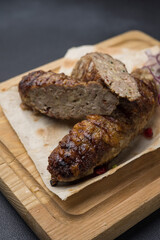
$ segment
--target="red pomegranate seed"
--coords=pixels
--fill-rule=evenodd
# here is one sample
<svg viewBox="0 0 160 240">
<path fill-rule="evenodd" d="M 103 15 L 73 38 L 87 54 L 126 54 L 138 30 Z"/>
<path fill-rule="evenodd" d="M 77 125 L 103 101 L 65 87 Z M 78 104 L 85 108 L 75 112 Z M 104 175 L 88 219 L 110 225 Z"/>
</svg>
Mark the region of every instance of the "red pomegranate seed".
<svg viewBox="0 0 160 240">
<path fill-rule="evenodd" d="M 144 136 L 147 138 L 152 138 L 153 137 L 153 133 L 152 128 L 148 128 L 144 130 Z"/>
<path fill-rule="evenodd" d="M 94 170 L 96 175 L 100 175 L 106 172 L 107 170 L 107 168 L 103 166 L 101 167 L 99 167 Z"/>
</svg>

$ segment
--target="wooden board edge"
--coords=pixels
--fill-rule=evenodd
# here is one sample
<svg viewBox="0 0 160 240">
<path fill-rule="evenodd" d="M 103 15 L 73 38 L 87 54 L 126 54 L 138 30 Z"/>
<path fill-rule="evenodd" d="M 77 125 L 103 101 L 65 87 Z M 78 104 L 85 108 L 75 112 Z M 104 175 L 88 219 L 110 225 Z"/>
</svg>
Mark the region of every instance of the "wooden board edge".
<svg viewBox="0 0 160 240">
<path fill-rule="evenodd" d="M 109 229 L 108 229 L 93 239 L 96 240 L 101 240 L 103 239 L 112 240 L 118 237 L 134 226 L 147 217 L 151 214 L 159 209 L 160 209 L 160 194 L 156 196 L 153 198 L 149 200 L 151 201 L 146 202 L 138 208 L 136 209 L 130 214 L 124 218 L 122 219 Z"/>
<path fill-rule="evenodd" d="M 128 31 L 124 33 L 118 35 L 108 39 L 109 40 L 105 40 L 95 45 L 98 46 L 102 46 L 106 44 L 107 43 L 108 45 L 112 44 L 113 46 L 113 47 L 118 43 L 122 41 L 122 38 L 124 42 L 124 40 L 133 39 L 141 40 L 145 41 L 143 40 L 150 42 L 154 45 L 154 44 L 157 45 L 157 44 L 160 45 L 160 41 L 143 32 L 139 30 L 130 30 L 132 31 Z"/>
<path fill-rule="evenodd" d="M 104 41 L 98 42 L 100 43 L 95 44 L 95 46 L 99 46 L 103 47 L 107 42 L 108 47 L 111 47 L 115 45 L 122 40 L 120 39 L 122 38 L 126 40 L 130 39 L 135 38 L 135 34 L 137 39 L 142 40 L 151 41 L 153 44 L 158 45 L 156 44 L 160 45 L 160 41 L 159 41 L 156 39 L 141 31 L 137 30 L 131 30 L 113 37 L 108 39 Z M 59 68 L 62 63 L 64 59 L 65 58 L 62 58 L 58 59 L 49 63 L 42 65 L 36 68 L 30 70 L 21 74 L 11 78 L 1 83 L 0 84 L 0 90 L 1 90 L 6 87 L 10 87 L 14 85 L 17 85 L 21 78 L 25 75 L 32 71 L 35 71 L 41 69 L 49 70 L 51 69 L 55 70 Z"/>
<path fill-rule="evenodd" d="M 45 240 L 51 240 L 51 239 L 40 224 L 38 220 L 36 219 L 35 219 L 34 215 L 27 210 L 26 207 L 21 201 L 14 193 L 10 187 L 0 178 L 0 188 L 2 193 L 6 198 L 9 202 L 14 208 L 26 223 L 40 239 Z M 32 223 L 32 222 L 34 222 L 33 226 Z"/>
<path fill-rule="evenodd" d="M 126 214 L 124 218 L 119 219 L 115 220 L 114 224 L 109 227 L 108 229 L 106 225 L 105 228 L 103 232 L 99 234 L 98 235 L 98 231 L 96 236 L 93 238 L 86 238 L 89 239 L 101 240 L 103 239 L 112 240 L 117 237 L 124 232 L 149 215 L 160 207 L 160 192 L 159 194 L 154 196 L 154 194 L 150 197 L 149 201 L 144 202 L 142 206 L 139 202 L 139 207 L 135 209 L 132 213 L 130 208 L 127 214 Z M 2 181 L 0 181 L 0 185 L 3 190 L 2 192 L 24 220 L 25 220 L 30 227 L 36 234 L 39 238 L 44 240 L 44 239 L 48 240 L 49 239 L 56 239 L 52 237 L 54 233 L 53 231 L 52 231 L 47 234 L 42 226 L 43 222 L 42 224 L 40 223 L 41 219 L 36 219 L 36 218 L 33 213 L 28 212 L 22 203 L 18 198 L 11 190 L 7 184 Z M 146 185 L 145 189 L 140 190 L 142 196 L 143 194 L 144 197 L 144 193 L 148 187 Z M 121 209 L 125 209 L 125 203 L 122 203 Z M 81 236 L 77 236 L 77 239 L 81 239 Z M 60 228 L 59 223 L 57 226 L 58 230 Z M 31 222 L 35 220 L 36 220 L 33 225 Z M 116 210 L 112 209 L 111 211 L 113 212 Z M 135 199 L 137 199 L 137 196 L 134 196 Z M 130 201 L 132 201 L 130 196 L 129 202 Z M 153 186 L 154 183 L 149 184 Z M 139 192 L 135 194 L 135 195 L 139 194 Z M 131 219 L 133 221 L 128 221 Z M 80 234 L 79 230 L 77 229 L 79 233 Z M 56 226 L 56 222 L 55 220 L 55 224 Z"/>
</svg>

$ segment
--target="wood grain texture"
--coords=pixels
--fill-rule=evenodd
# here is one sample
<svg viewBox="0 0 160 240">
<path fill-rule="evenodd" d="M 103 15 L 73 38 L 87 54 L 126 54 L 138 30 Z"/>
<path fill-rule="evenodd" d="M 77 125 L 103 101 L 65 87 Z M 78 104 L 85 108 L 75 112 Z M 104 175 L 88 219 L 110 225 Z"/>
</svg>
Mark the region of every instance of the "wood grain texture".
<svg viewBox="0 0 160 240">
<path fill-rule="evenodd" d="M 47 189 L 43 183 L 40 176 L 17 136 L 5 117 L 0 108 L 0 187 L 2 192 L 40 239 L 68 240 L 75 239 L 79 240 L 96 239 L 113 239 L 128 229 L 160 207 L 160 158 L 159 160 L 160 149 L 143 156 L 121 169 L 111 176 L 89 186 L 85 189 L 64 201 L 61 200 Z M 140 49 L 159 44 L 158 41 L 143 33 L 138 31 L 132 31 L 97 44 L 97 45 L 103 48 L 112 47 L 128 47 L 134 49 Z M 4 90 L 18 83 L 24 74 L 20 75 L 0 84 L 0 89 Z M 50 70 L 51 69 L 55 70 L 59 68 L 63 61 L 63 58 L 40 67 L 36 69 Z"/>
</svg>

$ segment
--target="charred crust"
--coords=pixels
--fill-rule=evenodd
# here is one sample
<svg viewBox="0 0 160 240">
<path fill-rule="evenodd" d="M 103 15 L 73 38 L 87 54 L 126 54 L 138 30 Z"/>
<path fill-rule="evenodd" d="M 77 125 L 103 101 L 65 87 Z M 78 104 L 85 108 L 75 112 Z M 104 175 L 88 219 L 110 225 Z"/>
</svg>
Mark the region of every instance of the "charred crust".
<svg viewBox="0 0 160 240">
<path fill-rule="evenodd" d="M 76 179 L 84 177 L 90 171 L 100 164 L 104 154 L 108 153 L 108 157 L 106 161 L 108 161 L 113 157 L 112 150 L 117 149 L 114 156 L 120 152 L 129 142 L 136 135 L 140 132 L 152 115 L 156 105 L 157 97 L 157 91 L 156 86 L 153 81 L 152 83 L 141 80 L 137 77 L 135 78 L 141 96 L 138 100 L 131 102 L 125 99 L 120 99 L 120 103 L 115 111 L 109 116 L 91 115 L 87 116 L 87 119 L 76 124 L 70 132 L 70 133 L 63 138 L 56 149 L 55 148 L 49 157 L 49 162 L 48 169 L 52 176 L 53 176 L 60 181 L 67 181 L 69 182 Z M 123 144 L 121 147 L 120 143 L 123 139 Z"/>
<path fill-rule="evenodd" d="M 58 181 L 53 178 L 53 179 L 50 180 L 51 187 L 52 186 L 56 186 L 58 183 Z"/>
</svg>

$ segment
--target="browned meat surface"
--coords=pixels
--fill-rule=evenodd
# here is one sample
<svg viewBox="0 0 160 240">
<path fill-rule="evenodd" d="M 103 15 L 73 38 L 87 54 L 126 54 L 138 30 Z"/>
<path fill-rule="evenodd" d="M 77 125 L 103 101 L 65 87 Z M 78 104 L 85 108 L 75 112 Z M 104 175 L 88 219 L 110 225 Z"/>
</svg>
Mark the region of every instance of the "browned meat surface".
<svg viewBox="0 0 160 240">
<path fill-rule="evenodd" d="M 58 182 L 69 182 L 83 177 L 92 173 L 95 167 L 109 161 L 119 154 L 131 141 L 135 136 L 141 132 L 153 114 L 157 103 L 157 88 L 150 73 L 146 70 L 137 70 L 131 75 L 135 78 L 140 96 L 138 100 L 130 102 L 126 99 L 122 99 L 116 110 L 109 116 L 91 115 L 81 122 L 77 123 L 69 133 L 62 139 L 57 147 L 53 151 L 49 157 L 49 161 L 48 170 L 51 174 L 51 181 L 53 185 Z"/>
<path fill-rule="evenodd" d="M 124 64 L 108 55 L 100 53 L 90 53 L 81 58 L 76 65 L 74 69 L 71 77 L 69 77 L 64 74 L 57 74 L 50 71 L 48 72 L 41 71 L 33 72 L 24 77 L 19 84 L 19 91 L 23 102 L 33 110 L 40 112 L 50 117 L 61 119 L 84 119 L 88 114 L 109 115 L 116 109 L 116 107 L 119 103 L 119 97 L 126 98 L 130 101 L 134 101 L 140 97 L 136 81 L 134 79 L 127 71 Z"/>
<path fill-rule="evenodd" d="M 24 103 L 32 109 L 48 116 L 60 119 L 79 119 L 83 118 L 89 114 L 99 114 L 104 115 L 112 113 L 119 101 L 118 98 L 99 82 L 95 81 L 85 82 L 80 81 L 76 81 L 70 77 L 69 77 L 64 74 L 57 74 L 50 71 L 49 72 L 37 71 L 38 72 L 33 72 L 24 77 L 19 84 L 19 90 L 21 97 L 23 103 Z"/>
<path fill-rule="evenodd" d="M 118 60 L 114 59 L 110 55 L 96 52 L 92 53 L 87 54 L 80 59 L 75 66 L 72 72 L 72 77 L 79 80 L 87 82 L 92 81 L 96 81 L 100 82 L 108 88 L 112 93 L 116 94 L 117 97 L 121 97 L 126 98 L 130 101 L 134 101 L 140 97 L 140 95 L 138 89 L 137 84 L 134 78 L 128 73 L 126 68 L 124 64 Z"/>
</svg>

